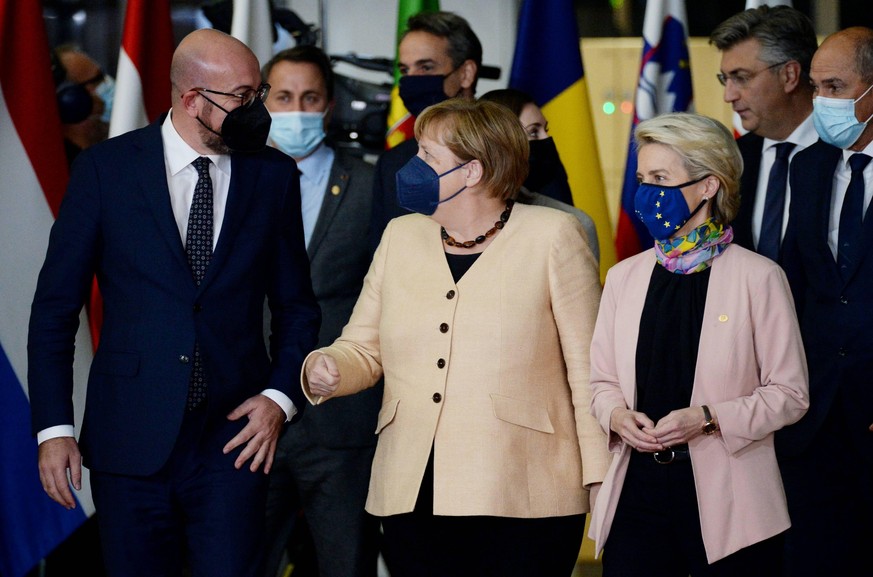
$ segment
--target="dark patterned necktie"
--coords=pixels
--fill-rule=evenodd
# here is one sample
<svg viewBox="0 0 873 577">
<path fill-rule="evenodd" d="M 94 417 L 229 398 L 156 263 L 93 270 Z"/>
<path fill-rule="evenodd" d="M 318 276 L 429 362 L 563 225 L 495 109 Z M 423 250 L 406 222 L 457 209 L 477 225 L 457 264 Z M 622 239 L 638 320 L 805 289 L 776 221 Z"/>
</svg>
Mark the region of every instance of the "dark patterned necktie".
<svg viewBox="0 0 873 577">
<path fill-rule="evenodd" d="M 796 144 L 788 142 L 776 144 L 776 157 L 770 171 L 764 204 L 763 217 L 757 252 L 773 260 L 778 262 L 780 252 L 786 189 L 789 163 L 789 155 Z"/>
<path fill-rule="evenodd" d="M 848 159 L 852 172 L 851 179 L 845 195 L 841 210 L 838 235 L 838 255 L 837 262 L 841 276 L 846 280 L 848 275 L 854 267 L 859 255 L 863 217 L 864 191 L 865 191 L 863 171 L 872 158 L 867 155 L 858 153 L 853 155 Z"/>
<path fill-rule="evenodd" d="M 195 282 L 199 286 L 205 274 L 212 255 L 213 233 L 213 196 L 212 181 L 209 173 L 210 159 L 205 157 L 199 157 L 192 164 L 198 172 L 198 176 L 188 220 L 186 242 L 186 251 L 189 265 Z M 207 384 L 199 347 L 199 343 L 195 343 L 193 366 L 188 390 L 187 409 L 192 410 L 201 404 L 206 398 Z"/>
</svg>

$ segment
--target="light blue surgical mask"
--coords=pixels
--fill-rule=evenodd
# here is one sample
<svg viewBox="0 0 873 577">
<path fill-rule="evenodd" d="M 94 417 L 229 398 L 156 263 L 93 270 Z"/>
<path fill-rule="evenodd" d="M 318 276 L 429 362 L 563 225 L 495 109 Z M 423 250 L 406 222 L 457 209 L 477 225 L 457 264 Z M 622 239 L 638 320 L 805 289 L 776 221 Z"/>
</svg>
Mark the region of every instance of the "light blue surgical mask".
<svg viewBox="0 0 873 577">
<path fill-rule="evenodd" d="M 819 96 L 814 98 L 813 122 L 816 130 L 823 141 L 841 149 L 847 149 L 857 141 L 873 115 L 863 122 L 857 120 L 855 112 L 855 104 L 869 93 L 873 88 L 872 84 L 863 94 L 856 99 L 842 99 Z"/>
<path fill-rule="evenodd" d="M 113 78 L 107 74 L 105 75 L 103 80 L 95 89 L 97 96 L 103 101 L 104 107 L 101 117 L 102 121 L 108 124 L 110 122 L 115 91 L 115 82 Z"/>
<path fill-rule="evenodd" d="M 326 112 L 313 112 L 292 111 L 288 112 L 270 112 L 273 121 L 270 130 L 270 138 L 278 148 L 293 158 L 303 158 L 310 154 L 325 139 L 324 120 Z"/>
</svg>

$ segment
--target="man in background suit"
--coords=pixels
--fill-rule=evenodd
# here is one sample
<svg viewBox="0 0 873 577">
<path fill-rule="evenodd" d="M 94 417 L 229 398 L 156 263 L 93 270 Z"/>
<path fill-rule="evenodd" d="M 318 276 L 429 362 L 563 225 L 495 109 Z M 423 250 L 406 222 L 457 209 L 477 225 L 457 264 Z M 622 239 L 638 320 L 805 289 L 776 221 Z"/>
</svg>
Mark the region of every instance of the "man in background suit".
<svg viewBox="0 0 873 577">
<path fill-rule="evenodd" d="M 786 576 L 856 575 L 860 567 L 870 567 L 869 545 L 873 540 L 873 385 L 873 212 L 870 208 L 873 185 L 873 123 L 873 29 L 857 27 L 840 31 L 825 39 L 812 60 L 811 80 L 815 89 L 814 121 L 821 140 L 799 153 L 791 165 L 790 181 L 793 193 L 783 264 L 795 298 L 810 374 L 810 407 L 803 420 L 777 433 L 776 443 L 792 524 L 786 536 Z"/>
<path fill-rule="evenodd" d="M 399 93 L 407 110 L 416 117 L 427 107 L 453 97 L 473 99 L 482 65 L 482 44 L 465 19 L 451 12 L 424 12 L 410 17 L 398 48 L 398 67 L 400 72 Z M 377 162 L 373 186 L 373 207 L 370 231 L 370 248 L 374 252 L 380 241 L 383 231 L 391 219 L 411 212 L 399 206 L 396 197 L 396 174 L 418 151 L 418 141 L 411 137 L 381 154 Z M 523 189 L 515 200 L 525 204 L 545 206 L 573 214 L 585 227 L 590 247 L 599 254 L 593 222 L 587 214 L 571 205 L 536 191 Z"/>
<path fill-rule="evenodd" d="M 299 46 L 278 53 L 263 67 L 262 78 L 272 86 L 266 105 L 272 116 L 271 143 L 294 158 L 300 171 L 303 224 L 314 292 L 323 313 L 317 346 L 330 345 L 340 334 L 352 312 L 370 264 L 370 253 L 367 242 L 371 211 L 373 166 L 343 149 L 328 146 L 324 137 L 334 103 L 334 76 L 328 56 L 315 46 Z M 298 425 L 287 428 L 280 439 L 276 459 L 271 475 L 267 515 L 268 577 L 283 573 L 280 563 L 301 506 L 314 543 L 319 577 L 376 577 L 379 531 L 378 521 L 364 510 L 376 440 L 376 421 L 381 402 L 381 386 L 333 405 L 309 407 Z M 303 568 L 295 562 L 295 576 Z"/>
<path fill-rule="evenodd" d="M 711 33 L 710 42 L 722 52 L 721 69 L 718 78 L 724 87 L 724 100 L 732 105 L 747 133 L 737 140 L 744 162 L 741 184 L 742 201 L 737 217 L 732 223 L 735 243 L 779 261 L 792 191 L 787 185 L 788 165 L 794 155 L 818 139 L 812 123 L 812 89 L 809 83 L 809 67 L 818 42 L 811 20 L 803 13 L 788 6 L 765 6 L 739 12 L 722 23 Z"/>
<path fill-rule="evenodd" d="M 195 575 L 262 577 L 267 476 L 282 426 L 306 405 L 296 383 L 303 357 L 315 346 L 320 316 L 312 291 L 303 240 L 297 172 L 288 157 L 265 146 L 270 118 L 261 101 L 269 87 L 261 86 L 257 58 L 244 44 L 224 33 L 204 28 L 184 37 L 174 54 L 171 71 L 172 108 L 163 120 L 88 148 L 79 155 L 51 237 L 32 306 L 28 347 L 29 385 L 34 433 L 38 436 L 40 477 L 48 496 L 67 508 L 76 506 L 69 484 L 80 489 L 82 464 L 89 468 L 107 571 L 112 576 L 181 576 L 186 567 Z M 73 432 L 72 377 L 73 350 L 79 315 L 96 273 L 104 303 L 103 325 L 88 384 L 85 418 L 77 442 Z M 272 313 L 271 354 L 264 345 L 263 307 L 266 297 Z"/>
<path fill-rule="evenodd" d="M 401 76 L 399 83 L 399 94 L 410 114 L 417 116 L 428 106 L 453 97 L 474 98 L 479 72 L 482 66 L 482 44 L 465 19 L 451 12 L 425 12 L 411 16 L 398 47 L 398 66 Z M 371 249 L 375 250 L 388 223 L 393 218 L 410 212 L 397 205 L 395 175 L 418 151 L 418 143 L 413 137 L 382 153 L 377 161 L 373 187 L 373 207 L 370 234 Z"/>
</svg>

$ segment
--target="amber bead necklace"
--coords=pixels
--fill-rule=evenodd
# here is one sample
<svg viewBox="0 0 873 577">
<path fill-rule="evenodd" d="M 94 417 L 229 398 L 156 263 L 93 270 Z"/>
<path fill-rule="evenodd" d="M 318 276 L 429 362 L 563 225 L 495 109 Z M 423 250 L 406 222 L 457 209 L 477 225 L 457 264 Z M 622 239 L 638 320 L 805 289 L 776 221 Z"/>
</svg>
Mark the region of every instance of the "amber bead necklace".
<svg viewBox="0 0 873 577">
<path fill-rule="evenodd" d="M 457 241 L 451 236 L 447 232 L 444 227 L 441 227 L 441 236 L 446 246 L 469 249 L 474 247 L 478 244 L 482 244 L 489 238 L 495 235 L 498 230 L 502 229 L 509 220 L 514 202 L 511 198 L 506 200 L 506 207 L 493 227 L 481 235 L 472 240 L 461 242 Z"/>
</svg>

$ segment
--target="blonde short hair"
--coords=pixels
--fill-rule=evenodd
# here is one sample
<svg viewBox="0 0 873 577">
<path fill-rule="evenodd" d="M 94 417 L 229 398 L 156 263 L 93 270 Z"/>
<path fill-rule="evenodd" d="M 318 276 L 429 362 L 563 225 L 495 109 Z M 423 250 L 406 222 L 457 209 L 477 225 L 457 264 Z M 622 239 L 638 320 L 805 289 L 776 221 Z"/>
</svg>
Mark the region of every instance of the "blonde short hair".
<svg viewBox="0 0 873 577">
<path fill-rule="evenodd" d="M 740 204 L 739 186 L 743 167 L 743 161 L 733 134 L 720 121 L 694 113 L 667 113 L 639 123 L 634 132 L 635 143 L 637 150 L 648 144 L 661 144 L 667 146 L 680 156 L 692 181 L 711 174 L 719 180 L 720 186 L 712 206 L 712 217 L 722 225 L 728 225 L 736 217 Z"/>
<path fill-rule="evenodd" d="M 492 196 L 504 200 L 515 197 L 528 172 L 529 142 L 518 119 L 507 107 L 492 102 L 453 98 L 427 108 L 417 118 L 414 127 L 416 140 L 425 136 L 445 146 L 462 162 L 478 160 L 482 167 L 482 185 Z"/>
</svg>

